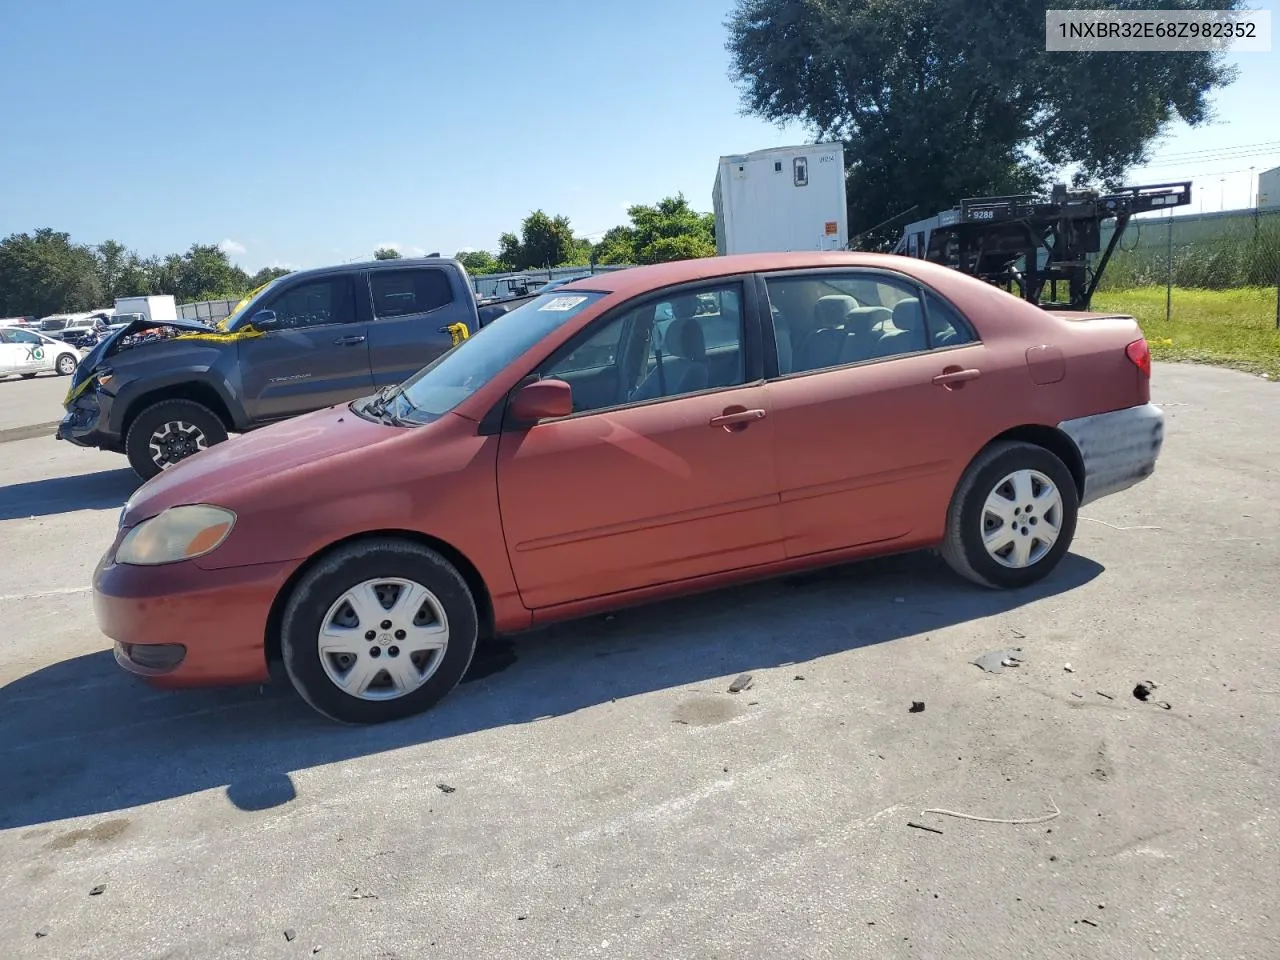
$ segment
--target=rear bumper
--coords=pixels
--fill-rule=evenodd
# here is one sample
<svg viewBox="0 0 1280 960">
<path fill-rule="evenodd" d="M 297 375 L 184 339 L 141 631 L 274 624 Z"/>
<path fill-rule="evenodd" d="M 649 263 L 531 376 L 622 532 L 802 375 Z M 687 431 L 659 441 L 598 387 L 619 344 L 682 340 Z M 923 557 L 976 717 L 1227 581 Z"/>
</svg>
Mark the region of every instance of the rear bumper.
<svg viewBox="0 0 1280 960">
<path fill-rule="evenodd" d="M 1158 406 L 1147 403 L 1129 408 L 1061 422 L 1058 427 L 1074 441 L 1082 456 L 1085 480 L 1081 506 L 1131 487 L 1152 474 L 1162 449 L 1164 434 L 1164 414 Z"/>
<path fill-rule="evenodd" d="M 265 635 L 271 605 L 296 563 L 274 563 L 206 571 L 191 561 L 152 567 L 112 564 L 110 550 L 96 568 L 93 583 L 93 605 L 100 630 L 115 643 L 115 656 L 119 666 L 161 688 L 233 685 L 265 682 L 270 678 L 265 653 Z"/>
</svg>

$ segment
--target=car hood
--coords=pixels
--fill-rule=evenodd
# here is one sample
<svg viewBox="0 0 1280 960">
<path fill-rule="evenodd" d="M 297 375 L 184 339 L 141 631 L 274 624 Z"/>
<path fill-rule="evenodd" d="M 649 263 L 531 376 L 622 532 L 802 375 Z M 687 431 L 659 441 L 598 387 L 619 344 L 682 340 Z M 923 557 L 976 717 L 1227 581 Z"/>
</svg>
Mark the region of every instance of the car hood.
<svg viewBox="0 0 1280 960">
<path fill-rule="evenodd" d="M 350 453 L 365 453 L 370 446 L 404 436 L 408 429 L 365 420 L 343 405 L 331 407 L 249 432 L 213 446 L 150 479 L 133 494 L 126 505 L 121 524 L 128 526 L 180 504 L 209 503 L 235 509 L 241 504 L 252 500 L 256 493 L 284 485 L 305 486 L 312 474 L 334 467 L 334 460 Z"/>
<path fill-rule="evenodd" d="M 68 396 L 74 394 L 76 390 L 97 368 L 123 338 L 145 329 L 168 327 L 192 333 L 216 333 L 215 327 L 196 321 L 178 319 L 163 321 L 149 321 L 145 319 L 135 319 L 109 332 L 84 356 L 72 378 Z"/>
</svg>

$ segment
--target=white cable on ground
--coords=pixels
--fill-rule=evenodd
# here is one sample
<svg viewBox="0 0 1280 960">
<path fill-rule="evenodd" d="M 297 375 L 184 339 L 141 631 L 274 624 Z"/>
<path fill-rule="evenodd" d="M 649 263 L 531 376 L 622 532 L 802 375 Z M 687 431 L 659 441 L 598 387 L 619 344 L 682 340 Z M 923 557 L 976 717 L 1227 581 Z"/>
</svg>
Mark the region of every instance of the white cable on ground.
<svg viewBox="0 0 1280 960">
<path fill-rule="evenodd" d="M 1053 813 L 1038 817 L 1018 819 L 1009 819 L 986 817 L 959 812 L 942 809 L 927 809 L 922 811 L 923 814 L 935 814 L 982 822 L 1017 825 L 1034 824 L 1049 821 L 1059 816 L 1061 812 L 1053 800 L 1049 797 L 1050 803 L 1054 809 Z"/>
</svg>

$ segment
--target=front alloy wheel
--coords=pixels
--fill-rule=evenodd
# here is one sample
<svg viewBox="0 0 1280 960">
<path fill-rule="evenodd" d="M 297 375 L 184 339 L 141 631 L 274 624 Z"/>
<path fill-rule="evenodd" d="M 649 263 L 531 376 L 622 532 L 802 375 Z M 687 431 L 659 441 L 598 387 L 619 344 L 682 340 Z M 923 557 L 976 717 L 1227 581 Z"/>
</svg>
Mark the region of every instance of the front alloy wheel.
<svg viewBox="0 0 1280 960">
<path fill-rule="evenodd" d="M 321 714 L 345 723 L 375 723 L 407 717 L 429 709 L 457 686 L 472 660 L 479 632 L 479 619 L 472 591 L 459 571 L 440 553 L 415 541 L 396 537 L 372 537 L 335 548 L 312 563 L 288 596 L 281 620 L 280 649 L 286 673 L 300 696 Z"/>
</svg>

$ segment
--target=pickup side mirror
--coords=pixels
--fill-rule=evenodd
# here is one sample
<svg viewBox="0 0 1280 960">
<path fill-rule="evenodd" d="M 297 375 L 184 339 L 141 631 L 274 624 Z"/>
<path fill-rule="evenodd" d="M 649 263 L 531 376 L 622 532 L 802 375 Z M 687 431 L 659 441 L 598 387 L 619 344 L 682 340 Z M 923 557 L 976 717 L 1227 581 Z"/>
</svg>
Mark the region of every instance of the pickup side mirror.
<svg viewBox="0 0 1280 960">
<path fill-rule="evenodd" d="M 517 423 L 531 425 L 542 419 L 564 417 L 574 412 L 571 385 L 562 380 L 546 379 L 530 383 L 518 390 L 511 402 L 509 409 L 511 416 Z"/>
<path fill-rule="evenodd" d="M 269 310 L 258 310 L 251 319 L 250 323 L 256 330 L 265 331 L 271 329 L 276 326 L 278 319 L 275 311 Z"/>
</svg>

